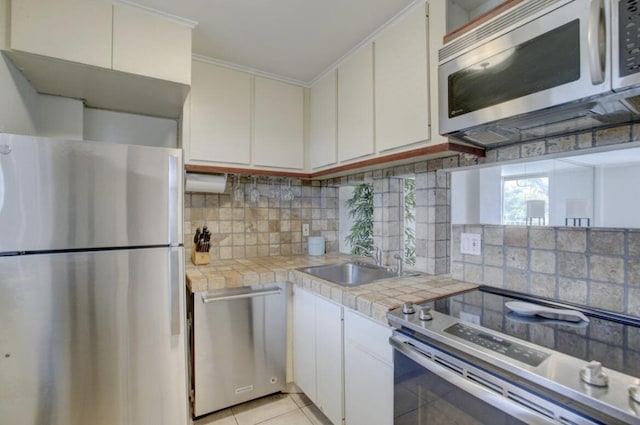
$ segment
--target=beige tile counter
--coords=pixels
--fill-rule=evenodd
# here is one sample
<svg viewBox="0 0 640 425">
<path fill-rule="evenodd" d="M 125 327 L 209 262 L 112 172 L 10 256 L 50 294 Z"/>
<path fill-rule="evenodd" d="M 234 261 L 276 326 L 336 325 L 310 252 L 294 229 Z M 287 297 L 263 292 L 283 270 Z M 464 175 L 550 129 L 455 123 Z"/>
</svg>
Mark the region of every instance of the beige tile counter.
<svg viewBox="0 0 640 425">
<path fill-rule="evenodd" d="M 287 281 L 296 284 L 352 309 L 386 323 L 386 313 L 391 309 L 398 307 L 405 302 L 419 303 L 436 299 L 455 293 L 475 288 L 477 285 L 452 279 L 448 276 L 434 276 L 426 274 L 394 280 L 394 279 L 352 287 L 346 287 L 329 282 L 295 270 L 302 267 L 346 262 L 354 258 L 347 255 L 306 256 L 284 256 L 249 258 L 216 261 L 206 266 L 187 265 L 187 287 L 194 292 Z M 362 261 L 363 257 L 357 257 L 357 261 Z"/>
</svg>

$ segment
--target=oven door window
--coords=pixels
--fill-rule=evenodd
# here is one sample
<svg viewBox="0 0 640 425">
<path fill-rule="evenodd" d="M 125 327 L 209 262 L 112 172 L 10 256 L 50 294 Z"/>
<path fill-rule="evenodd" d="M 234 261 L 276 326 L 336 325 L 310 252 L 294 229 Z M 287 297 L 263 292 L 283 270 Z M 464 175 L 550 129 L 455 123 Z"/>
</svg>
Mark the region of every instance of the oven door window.
<svg viewBox="0 0 640 425">
<path fill-rule="evenodd" d="M 516 425 L 525 423 L 490 405 L 459 388 L 429 371 L 396 350 L 394 354 L 394 425 L 442 425 L 457 424 L 474 425 L 478 424 L 495 425 Z"/>
<path fill-rule="evenodd" d="M 449 75 L 448 80 L 449 118 L 455 117 L 575 81 L 580 78 L 580 21 L 576 19 L 570 22 L 510 49 L 495 54 Z"/>
</svg>

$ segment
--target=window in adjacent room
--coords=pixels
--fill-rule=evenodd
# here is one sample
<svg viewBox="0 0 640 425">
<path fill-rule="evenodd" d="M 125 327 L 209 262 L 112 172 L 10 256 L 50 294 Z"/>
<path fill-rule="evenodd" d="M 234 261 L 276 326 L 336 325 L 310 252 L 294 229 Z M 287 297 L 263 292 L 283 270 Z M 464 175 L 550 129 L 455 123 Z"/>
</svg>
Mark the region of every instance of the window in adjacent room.
<svg viewBox="0 0 640 425">
<path fill-rule="evenodd" d="M 508 225 L 544 225 L 549 223 L 549 178 L 547 174 L 541 174 L 539 175 L 516 176 L 504 177 L 502 180 L 502 208 L 503 224 Z"/>
</svg>

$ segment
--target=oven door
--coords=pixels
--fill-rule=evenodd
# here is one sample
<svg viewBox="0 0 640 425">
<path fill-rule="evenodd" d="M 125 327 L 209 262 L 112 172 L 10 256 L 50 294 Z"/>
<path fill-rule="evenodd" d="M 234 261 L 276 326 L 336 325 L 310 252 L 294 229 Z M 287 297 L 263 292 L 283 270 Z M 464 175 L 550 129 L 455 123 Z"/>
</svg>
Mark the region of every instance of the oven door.
<svg viewBox="0 0 640 425">
<path fill-rule="evenodd" d="M 527 393 L 510 382 L 469 364 L 456 357 L 447 354 L 416 339 L 395 331 L 389 341 L 394 349 L 394 425 L 468 424 L 505 425 L 527 424 L 531 425 L 544 424 L 596 424 L 590 420 L 578 415 L 533 394 Z"/>
<path fill-rule="evenodd" d="M 513 28 L 493 34 L 483 44 L 471 46 L 463 50 L 450 60 L 444 59 L 439 66 L 440 118 L 440 133 L 446 134 L 566 103 L 589 98 L 611 91 L 611 67 L 606 24 L 610 3 L 603 0 L 588 0 L 589 7 L 585 7 L 585 1 L 560 1 L 554 10 L 544 9 L 547 13 L 538 12 L 530 16 L 531 20 L 514 28 L 514 23 L 505 23 L 503 18 L 493 26 L 501 22 L 507 28 Z M 483 25 L 477 29 L 477 37 L 482 37 L 483 30 L 490 31 L 492 26 Z M 525 7 L 515 7 L 509 14 Z M 513 20 L 522 19 L 514 15 Z"/>
</svg>

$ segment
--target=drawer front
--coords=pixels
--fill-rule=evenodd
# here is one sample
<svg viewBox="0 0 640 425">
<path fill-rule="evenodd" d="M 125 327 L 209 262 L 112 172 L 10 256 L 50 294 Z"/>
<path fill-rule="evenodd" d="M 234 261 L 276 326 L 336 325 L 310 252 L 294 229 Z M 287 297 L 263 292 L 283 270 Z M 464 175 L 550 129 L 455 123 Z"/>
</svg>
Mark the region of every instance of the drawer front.
<svg viewBox="0 0 640 425">
<path fill-rule="evenodd" d="M 350 344 L 354 344 L 360 347 L 366 352 L 386 363 L 393 364 L 393 352 L 388 340 L 392 333 L 391 328 L 388 326 L 361 315 L 346 308 L 344 317 L 346 342 Z"/>
</svg>

